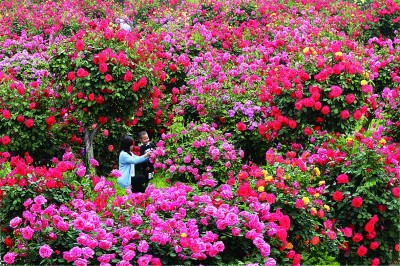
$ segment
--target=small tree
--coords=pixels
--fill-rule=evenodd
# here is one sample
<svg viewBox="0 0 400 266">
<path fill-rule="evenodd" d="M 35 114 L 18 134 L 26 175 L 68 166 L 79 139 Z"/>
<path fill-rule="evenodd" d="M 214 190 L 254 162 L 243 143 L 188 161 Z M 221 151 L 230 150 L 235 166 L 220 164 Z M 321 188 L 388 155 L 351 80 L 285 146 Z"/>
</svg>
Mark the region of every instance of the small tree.
<svg viewBox="0 0 400 266">
<path fill-rule="evenodd" d="M 140 34 L 110 28 L 108 21 L 103 21 L 94 29 L 90 29 L 85 32 L 79 32 L 53 49 L 53 55 L 49 63 L 51 72 L 55 75 L 55 87 L 59 89 L 60 99 L 60 107 L 69 110 L 64 115 L 64 120 L 70 129 L 69 133 L 83 135 L 86 159 L 94 158 L 93 146 L 94 138 L 101 129 L 105 130 L 109 127 L 115 129 L 115 124 L 121 131 L 124 126 L 132 126 L 136 124 L 135 111 L 148 99 L 158 95 L 150 92 L 156 88 L 157 82 L 144 56 L 139 57 L 140 52 L 137 52 Z M 74 132 L 77 126 L 79 132 Z"/>
</svg>

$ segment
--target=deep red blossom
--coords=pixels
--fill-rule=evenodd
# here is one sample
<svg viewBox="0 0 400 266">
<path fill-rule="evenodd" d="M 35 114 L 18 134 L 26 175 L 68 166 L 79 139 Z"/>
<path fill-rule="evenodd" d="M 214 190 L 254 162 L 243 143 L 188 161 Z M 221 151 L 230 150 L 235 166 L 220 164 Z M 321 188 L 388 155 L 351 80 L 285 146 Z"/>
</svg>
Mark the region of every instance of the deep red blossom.
<svg viewBox="0 0 400 266">
<path fill-rule="evenodd" d="M 16 117 L 18 118 L 16 120 L 20 123 L 24 122 L 25 119 L 24 116 L 20 115 Z"/>
<path fill-rule="evenodd" d="M 96 102 L 97 104 L 101 104 L 105 101 L 103 96 L 101 95 L 100 95 L 96 97 Z"/>
<path fill-rule="evenodd" d="M 396 187 L 392 188 L 392 195 L 397 198 L 400 198 L 400 187 Z"/>
<path fill-rule="evenodd" d="M 357 120 L 361 119 L 362 115 L 362 112 L 360 110 L 356 110 L 353 115 L 353 117 L 356 121 Z"/>
<path fill-rule="evenodd" d="M 52 127 L 55 122 L 56 124 L 56 120 L 54 116 L 49 116 L 51 117 L 47 117 L 46 120 L 47 127 L 48 129 Z"/>
<path fill-rule="evenodd" d="M 323 106 L 321 110 L 321 113 L 325 115 L 329 114 L 330 110 L 331 109 L 327 106 Z"/>
<path fill-rule="evenodd" d="M 346 119 L 349 118 L 350 114 L 348 110 L 345 110 L 341 111 L 340 115 L 342 119 Z"/>
<path fill-rule="evenodd" d="M 125 74 L 123 80 L 124 78 L 124 81 L 128 82 L 132 80 L 133 76 L 132 72 L 128 70 L 127 70 Z"/>
<path fill-rule="evenodd" d="M 345 184 L 349 182 L 347 174 L 340 174 L 336 179 L 338 184 Z"/>
<path fill-rule="evenodd" d="M 95 96 L 94 93 L 90 93 L 88 96 L 88 98 L 90 101 L 94 101 L 95 100 Z"/>
<path fill-rule="evenodd" d="M 105 75 L 105 79 L 104 77 L 105 82 L 111 82 L 113 79 L 111 75 L 109 74 Z"/>
<path fill-rule="evenodd" d="M 99 66 L 99 72 L 104 73 L 106 73 L 108 70 L 108 65 L 105 63 L 100 63 Z"/>
<path fill-rule="evenodd" d="M 89 72 L 82 68 L 79 68 L 77 72 L 78 79 L 79 78 L 83 78 L 88 76 L 89 74 Z"/>
<path fill-rule="evenodd" d="M 369 247 L 370 247 L 371 250 L 374 250 L 378 248 L 379 247 L 379 243 L 376 241 L 372 241 L 374 242 L 371 242 Z"/>
<path fill-rule="evenodd" d="M 355 97 L 356 98 L 354 94 L 348 94 L 347 96 L 346 94 L 345 100 L 347 104 L 351 104 L 355 101 Z"/>
<path fill-rule="evenodd" d="M 34 120 L 32 118 L 28 118 L 30 119 L 25 120 L 25 123 L 26 127 L 30 128 L 34 126 Z"/>
<path fill-rule="evenodd" d="M 358 256 L 362 257 L 366 255 L 368 251 L 368 250 L 364 245 L 360 245 L 362 246 L 358 247 L 357 252 L 356 252 Z"/>
<path fill-rule="evenodd" d="M 240 122 L 237 123 L 237 127 L 238 131 L 242 131 L 241 132 L 246 130 L 247 128 L 247 127 L 245 123 L 240 121 Z"/>
<path fill-rule="evenodd" d="M 6 237 L 4 241 L 5 245 L 8 247 L 12 247 L 13 245 L 13 240 L 11 238 L 7 237 Z"/>
<path fill-rule="evenodd" d="M 72 71 L 67 74 L 67 78 L 71 81 L 75 80 L 75 76 L 76 78 L 75 73 L 75 72 Z"/>
<path fill-rule="evenodd" d="M 333 194 L 333 199 L 336 201 L 342 201 L 344 197 L 342 192 L 340 191 L 335 191 Z"/>
<path fill-rule="evenodd" d="M 9 110 L 5 109 L 4 109 L 2 113 L 3 117 L 3 118 L 7 120 L 11 118 L 11 112 Z"/>
<path fill-rule="evenodd" d="M 373 232 L 375 229 L 374 224 L 370 222 L 367 222 L 364 227 L 365 231 L 369 233 Z"/>
<path fill-rule="evenodd" d="M 362 205 L 363 201 L 362 197 L 355 197 L 352 201 L 352 206 L 356 208 L 360 208 Z"/>
<path fill-rule="evenodd" d="M 108 122 L 108 118 L 103 116 L 100 116 L 98 120 L 100 124 L 106 124 Z"/>
</svg>

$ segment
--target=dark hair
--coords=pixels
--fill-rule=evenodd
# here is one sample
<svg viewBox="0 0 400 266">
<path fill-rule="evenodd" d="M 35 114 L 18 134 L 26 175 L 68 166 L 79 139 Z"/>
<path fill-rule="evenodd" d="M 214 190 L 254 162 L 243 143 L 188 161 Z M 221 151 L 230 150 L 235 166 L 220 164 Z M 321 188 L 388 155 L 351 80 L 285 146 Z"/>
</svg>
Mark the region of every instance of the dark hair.
<svg viewBox="0 0 400 266">
<path fill-rule="evenodd" d="M 141 131 L 140 133 L 139 131 L 139 139 L 143 138 L 142 137 L 142 136 L 147 135 L 149 134 L 145 131 Z"/>
<path fill-rule="evenodd" d="M 119 152 L 124 151 L 130 154 L 131 154 L 130 148 L 134 143 L 134 139 L 130 136 L 128 135 L 126 135 L 122 138 L 121 143 L 121 144 Z"/>
</svg>

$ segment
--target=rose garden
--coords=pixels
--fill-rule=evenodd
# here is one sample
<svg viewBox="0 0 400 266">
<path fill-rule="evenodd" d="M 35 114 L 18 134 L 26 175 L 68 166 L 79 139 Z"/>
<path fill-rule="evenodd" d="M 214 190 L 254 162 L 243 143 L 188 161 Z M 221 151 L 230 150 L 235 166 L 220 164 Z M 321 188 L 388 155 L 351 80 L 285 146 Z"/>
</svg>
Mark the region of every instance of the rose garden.
<svg viewBox="0 0 400 266">
<path fill-rule="evenodd" d="M 204 1 L 152 0 L 98 1 L 58 0 L 5 0 L 0 7 L 0 188 L 0 264 L 17 265 L 356 265 L 399 265 L 400 258 L 400 4 L 394 0 L 341 1 L 337 0 L 254 0 Z M 118 184 L 118 153 L 121 137 L 129 133 L 138 143 L 138 132 L 147 130 L 157 149 L 149 157 L 155 168 L 155 175 L 144 193 L 127 194 Z"/>
</svg>

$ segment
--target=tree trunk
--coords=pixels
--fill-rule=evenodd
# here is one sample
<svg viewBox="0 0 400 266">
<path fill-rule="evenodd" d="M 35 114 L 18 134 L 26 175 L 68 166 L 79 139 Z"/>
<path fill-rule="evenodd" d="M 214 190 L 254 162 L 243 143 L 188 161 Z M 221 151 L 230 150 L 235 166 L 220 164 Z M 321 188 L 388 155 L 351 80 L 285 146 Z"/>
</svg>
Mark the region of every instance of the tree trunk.
<svg viewBox="0 0 400 266">
<path fill-rule="evenodd" d="M 90 163 L 90 159 L 94 158 L 93 141 L 93 140 L 95 136 L 98 132 L 102 125 L 100 124 L 101 125 L 97 125 L 95 129 L 92 131 L 90 131 L 89 127 L 85 125 L 84 128 L 85 135 L 84 136 L 85 147 L 86 161 L 86 165 L 88 169 L 90 174 L 96 174 L 96 170 L 95 169 Z"/>
</svg>

